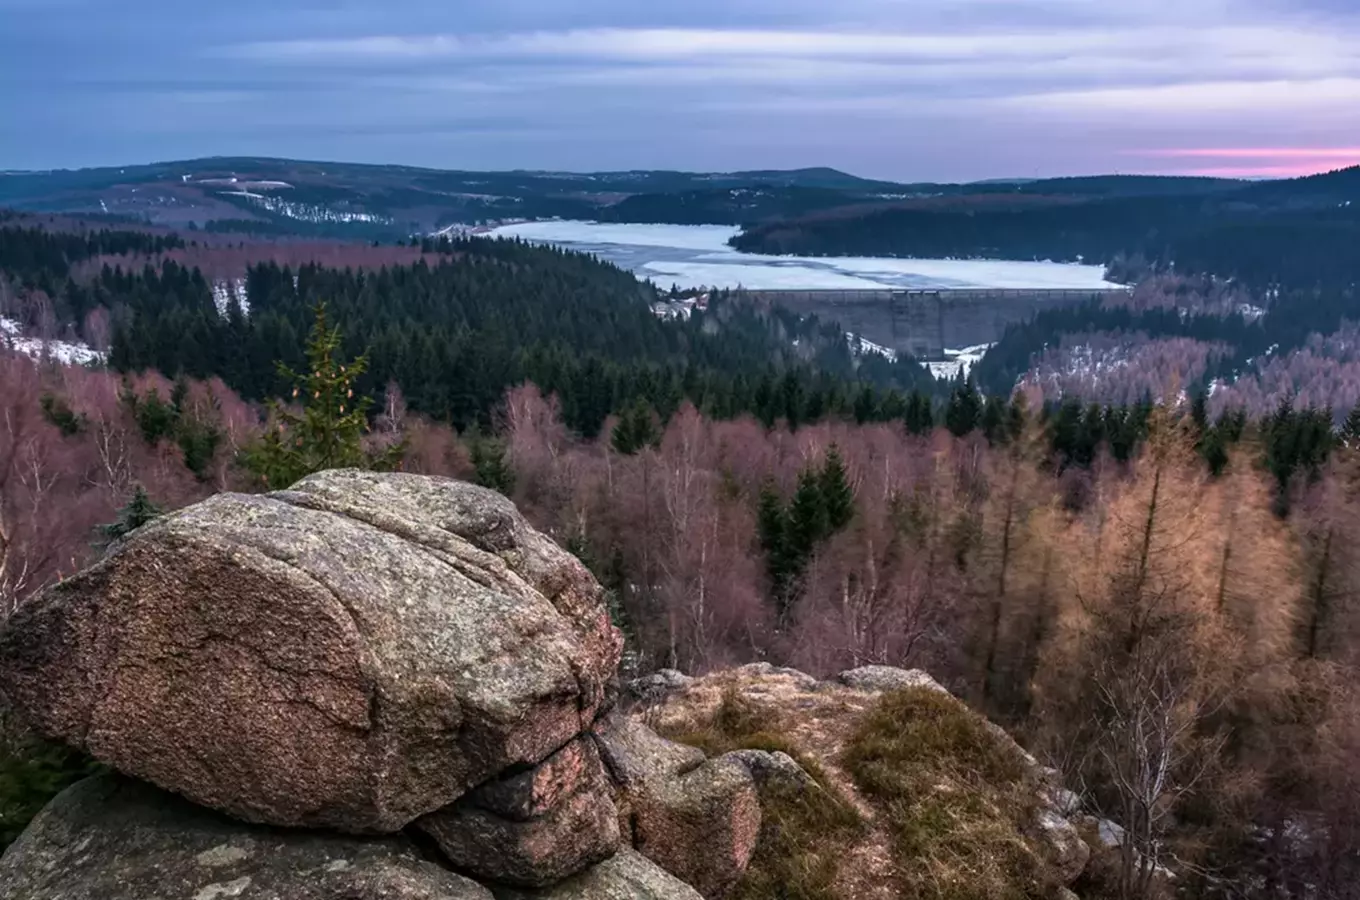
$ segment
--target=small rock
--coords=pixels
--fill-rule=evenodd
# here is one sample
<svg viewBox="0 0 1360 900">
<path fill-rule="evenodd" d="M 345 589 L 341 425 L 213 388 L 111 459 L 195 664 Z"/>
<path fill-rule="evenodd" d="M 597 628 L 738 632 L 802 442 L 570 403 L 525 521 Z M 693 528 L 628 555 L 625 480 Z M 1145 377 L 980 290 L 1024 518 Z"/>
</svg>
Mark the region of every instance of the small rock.
<svg viewBox="0 0 1360 900">
<path fill-rule="evenodd" d="M 1126 833 L 1122 826 L 1110 820 L 1100 819 L 1097 824 L 1097 830 L 1098 838 L 1103 846 L 1108 849 L 1114 849 L 1122 846 L 1124 842 Z"/>
<path fill-rule="evenodd" d="M 483 785 L 470 794 L 468 799 L 480 807 L 508 819 L 526 821 L 545 815 L 569 797 L 602 782 L 603 768 L 595 741 L 590 736 L 580 736 L 543 762 L 525 772 Z"/>
<path fill-rule="evenodd" d="M 815 779 L 807 772 L 789 755 L 780 751 L 770 752 L 747 749 L 727 753 L 720 759 L 733 759 L 744 765 L 751 774 L 758 789 L 763 792 L 767 787 L 778 787 L 814 790 L 820 788 Z"/>
<path fill-rule="evenodd" d="M 907 670 L 889 666 L 871 665 L 842 672 L 835 677 L 838 682 L 852 688 L 868 691 L 884 692 L 914 688 L 926 688 L 948 694 L 949 692 L 924 671 L 918 670 Z"/>
<path fill-rule="evenodd" d="M 1070 817 L 1080 812 L 1083 804 L 1081 796 L 1073 791 L 1061 787 L 1048 792 L 1047 796 L 1057 814 L 1064 817 Z"/>
<path fill-rule="evenodd" d="M 613 781 L 624 788 L 646 781 L 673 778 L 698 768 L 705 761 L 705 753 L 697 748 L 666 740 L 644 724 L 632 718 L 615 716 L 609 719 L 596 731 L 595 736 L 602 758 Z"/>
<path fill-rule="evenodd" d="M 812 689 L 817 683 L 817 679 L 799 670 L 786 667 L 777 667 L 767 661 L 743 665 L 735 671 L 744 675 L 757 677 L 782 676 L 793 679 L 801 687 L 805 689 Z"/>
<path fill-rule="evenodd" d="M 648 703 L 663 701 L 667 696 L 684 689 L 694 680 L 678 670 L 670 669 L 663 669 L 654 673 L 630 681 L 627 685 L 627 694 L 637 700 Z"/>
<path fill-rule="evenodd" d="M 695 890 L 637 852 L 625 849 L 606 861 L 576 876 L 547 889 L 528 891 L 513 889 L 496 889 L 497 900 L 703 900 Z"/>
<path fill-rule="evenodd" d="M 619 849 L 621 838 L 616 808 L 607 787 L 583 791 L 564 800 L 557 808 L 540 817 L 525 822 L 505 819 L 466 800 L 417 820 L 414 826 L 431 837 L 442 854 L 458 868 L 481 880 L 522 887 L 546 887 L 611 857 Z"/>
<path fill-rule="evenodd" d="M 1036 819 L 1039 831 L 1050 851 L 1051 858 L 1062 882 L 1067 885 L 1075 882 L 1085 869 L 1091 854 L 1091 850 L 1071 823 L 1049 810 L 1039 810 Z"/>
</svg>

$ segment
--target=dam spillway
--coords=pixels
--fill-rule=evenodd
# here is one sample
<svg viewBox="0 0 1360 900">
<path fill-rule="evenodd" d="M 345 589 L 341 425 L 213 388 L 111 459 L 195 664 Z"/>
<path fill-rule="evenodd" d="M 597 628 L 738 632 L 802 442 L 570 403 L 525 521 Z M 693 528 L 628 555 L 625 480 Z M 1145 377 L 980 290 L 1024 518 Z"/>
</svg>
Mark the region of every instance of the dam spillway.
<svg viewBox="0 0 1360 900">
<path fill-rule="evenodd" d="M 1127 295 L 1128 289 L 1100 290 L 1030 289 L 886 289 L 874 290 L 743 290 L 735 293 L 753 302 L 781 306 L 802 316 L 815 315 L 824 320 L 840 322 L 844 329 L 876 344 L 919 359 L 942 359 L 946 348 L 960 348 L 996 342 L 1008 325 L 1025 321 L 1041 311 L 1072 306 L 1106 297 Z"/>
</svg>

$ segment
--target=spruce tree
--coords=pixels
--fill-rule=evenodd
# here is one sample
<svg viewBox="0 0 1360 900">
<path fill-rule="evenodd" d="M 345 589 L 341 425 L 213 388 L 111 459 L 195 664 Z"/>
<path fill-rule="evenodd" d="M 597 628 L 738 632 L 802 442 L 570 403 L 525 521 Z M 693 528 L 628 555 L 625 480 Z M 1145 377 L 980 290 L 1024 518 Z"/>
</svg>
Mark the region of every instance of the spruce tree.
<svg viewBox="0 0 1360 900">
<path fill-rule="evenodd" d="M 821 479 L 815 469 L 807 468 L 800 475 L 798 487 L 789 510 L 788 544 L 796 569 L 800 574 L 818 544 L 828 536 L 830 532 L 827 506 L 821 490 Z"/>
<path fill-rule="evenodd" d="M 904 420 L 907 432 L 912 435 L 923 436 L 929 433 L 934 427 L 935 423 L 933 407 L 929 396 L 917 391 L 913 391 L 908 400 Z"/>
<path fill-rule="evenodd" d="M 136 529 L 158 518 L 163 513 L 151 500 L 142 486 L 137 484 L 132 498 L 119 512 L 116 522 L 99 527 L 103 544 L 110 544 L 120 539 Z"/>
<path fill-rule="evenodd" d="M 842 457 L 837 446 L 833 443 L 828 451 L 819 478 L 820 492 L 826 512 L 828 531 L 828 535 L 838 532 L 851 523 L 855 512 L 855 498 Z"/>
<path fill-rule="evenodd" d="M 766 569 L 770 582 L 773 597 L 782 614 L 784 609 L 792 575 L 789 550 L 788 517 L 782 500 L 772 481 L 767 478 L 762 484 L 758 501 L 757 524 L 760 543 L 766 559 Z"/>
<path fill-rule="evenodd" d="M 978 427 L 981 420 L 983 401 L 974 384 L 970 380 L 957 385 L 952 392 L 945 414 L 945 423 L 950 432 L 960 438 L 969 434 Z"/>
<path fill-rule="evenodd" d="M 328 323 L 324 303 L 315 309 L 315 322 L 306 350 L 308 373 L 300 374 L 279 362 L 279 375 L 293 384 L 292 398 L 303 406 L 300 414 L 276 402 L 271 405 L 271 423 L 264 436 L 241 454 L 244 467 L 271 488 L 285 488 L 313 472 L 337 468 L 392 469 L 399 464 L 406 448 L 400 444 L 372 453 L 364 448 L 364 436 L 368 429 L 367 412 L 372 398 L 356 396 L 352 385 L 367 369 L 367 358 L 362 356 L 345 365 L 338 357 L 342 339 L 340 329 Z"/>
<path fill-rule="evenodd" d="M 648 447 L 656 446 L 661 437 L 654 411 L 645 399 L 639 398 L 622 415 L 611 433 L 611 445 L 616 452 L 622 455 L 633 455 Z"/>
<path fill-rule="evenodd" d="M 515 475 L 506 458 L 506 448 L 501 440 L 483 438 L 475 429 L 471 429 L 465 437 L 470 447 L 471 461 L 474 468 L 474 483 L 509 496 L 514 489 Z"/>
<path fill-rule="evenodd" d="M 1360 404 L 1356 404 L 1349 413 L 1341 429 L 1341 442 L 1347 449 L 1354 450 L 1360 449 Z"/>
</svg>

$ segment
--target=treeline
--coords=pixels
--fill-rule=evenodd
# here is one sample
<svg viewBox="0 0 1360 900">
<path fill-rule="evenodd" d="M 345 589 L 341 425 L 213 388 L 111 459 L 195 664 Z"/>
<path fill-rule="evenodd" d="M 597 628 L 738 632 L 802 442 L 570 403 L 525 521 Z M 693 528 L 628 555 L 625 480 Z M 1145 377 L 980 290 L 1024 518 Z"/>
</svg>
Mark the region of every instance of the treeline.
<svg viewBox="0 0 1360 900">
<path fill-rule="evenodd" d="M 156 235 L 137 231 L 104 229 L 96 231 L 74 232 L 51 230 L 39 227 L 11 223 L 0 225 L 0 270 L 29 288 L 53 292 L 69 277 L 73 264 L 101 255 L 152 254 L 183 247 L 183 240 L 173 235 Z"/>
</svg>

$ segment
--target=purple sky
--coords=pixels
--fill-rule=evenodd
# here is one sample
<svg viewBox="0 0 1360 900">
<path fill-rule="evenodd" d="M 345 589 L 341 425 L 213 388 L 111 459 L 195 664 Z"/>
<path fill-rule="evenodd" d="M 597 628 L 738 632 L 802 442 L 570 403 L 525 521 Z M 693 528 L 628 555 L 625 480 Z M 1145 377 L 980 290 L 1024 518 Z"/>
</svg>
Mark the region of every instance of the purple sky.
<svg viewBox="0 0 1360 900">
<path fill-rule="evenodd" d="M 957 180 L 1111 172 L 1190 172 L 1277 175 L 1326 170 L 1360 162 L 1360 0 L 574 0 L 239 0 L 211 4 L 174 0 L 0 0 L 0 168 L 72 167 L 216 155 L 253 154 L 466 168 L 666 168 L 712 170 L 823 165 L 896 180 Z"/>
</svg>

